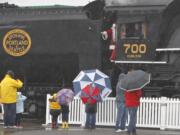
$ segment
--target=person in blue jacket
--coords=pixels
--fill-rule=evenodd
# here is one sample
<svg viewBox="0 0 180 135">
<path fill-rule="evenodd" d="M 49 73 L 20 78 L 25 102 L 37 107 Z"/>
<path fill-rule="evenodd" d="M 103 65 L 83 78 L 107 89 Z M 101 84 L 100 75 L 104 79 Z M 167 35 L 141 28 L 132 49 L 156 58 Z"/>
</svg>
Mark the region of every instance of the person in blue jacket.
<svg viewBox="0 0 180 135">
<path fill-rule="evenodd" d="M 16 119 L 15 123 L 18 129 L 19 128 L 23 128 L 21 124 L 22 114 L 24 111 L 24 101 L 28 98 L 26 96 L 22 95 L 22 93 L 21 92 L 17 92 L 17 96 L 16 109 Z"/>
</svg>

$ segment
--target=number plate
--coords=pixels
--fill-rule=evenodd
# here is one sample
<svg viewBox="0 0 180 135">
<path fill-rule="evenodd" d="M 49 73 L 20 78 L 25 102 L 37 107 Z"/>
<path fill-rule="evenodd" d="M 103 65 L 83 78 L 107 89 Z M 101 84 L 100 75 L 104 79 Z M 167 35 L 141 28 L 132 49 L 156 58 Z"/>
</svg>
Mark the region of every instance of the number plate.
<svg viewBox="0 0 180 135">
<path fill-rule="evenodd" d="M 116 51 L 117 55 L 117 60 L 121 60 L 122 62 L 122 60 L 129 61 L 127 60 L 133 61 L 131 60 L 137 61 L 141 60 L 145 61 L 154 60 L 155 56 L 155 48 L 149 40 L 147 40 L 149 41 L 145 40 L 130 39 L 126 40 L 123 40 L 119 41 L 117 47 Z"/>
</svg>

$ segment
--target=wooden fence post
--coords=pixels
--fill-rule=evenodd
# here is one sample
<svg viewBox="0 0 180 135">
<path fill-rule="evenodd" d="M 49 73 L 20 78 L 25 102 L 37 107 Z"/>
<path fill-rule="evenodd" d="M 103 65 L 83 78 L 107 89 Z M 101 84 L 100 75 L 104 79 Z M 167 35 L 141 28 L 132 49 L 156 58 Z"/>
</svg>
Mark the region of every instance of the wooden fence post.
<svg viewBox="0 0 180 135">
<path fill-rule="evenodd" d="M 4 118 L 4 111 L 3 104 L 0 104 L 1 109 L 0 116 L 0 124 L 4 124 L 3 120 Z M 2 121 L 2 122 L 1 123 L 1 121 Z"/>
</svg>

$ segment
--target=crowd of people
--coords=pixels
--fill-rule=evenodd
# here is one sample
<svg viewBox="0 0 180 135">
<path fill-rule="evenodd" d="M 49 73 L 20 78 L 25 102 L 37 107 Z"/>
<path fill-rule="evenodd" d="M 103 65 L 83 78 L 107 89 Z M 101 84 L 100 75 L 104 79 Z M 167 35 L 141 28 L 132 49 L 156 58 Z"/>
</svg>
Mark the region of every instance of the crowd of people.
<svg viewBox="0 0 180 135">
<path fill-rule="evenodd" d="M 51 120 L 52 122 L 51 127 L 52 129 L 57 128 L 58 128 L 58 117 L 62 112 L 62 123 L 61 128 L 64 129 L 68 129 L 69 127 L 68 123 L 69 113 L 69 105 L 67 104 L 61 104 L 61 102 L 58 102 L 57 98 L 57 94 L 55 92 L 49 100 L 50 108 L 50 114 L 52 119 Z M 86 104 L 85 105 L 86 120 L 85 127 L 83 128 L 88 129 L 95 129 L 96 117 L 97 107 L 97 103 L 91 104 L 88 103 Z"/>
<path fill-rule="evenodd" d="M 20 129 L 24 127 L 21 124 L 22 114 L 24 111 L 24 102 L 27 98 L 26 96 L 22 95 L 22 93 L 20 91 L 23 86 L 23 82 L 21 80 L 17 79 L 15 79 L 15 75 L 13 71 L 12 70 L 8 70 L 5 76 L 2 80 L 0 84 L 0 104 L 3 104 L 4 111 L 3 116 L 4 125 L 3 128 L 18 128 Z M 69 128 L 68 122 L 69 112 L 69 108 L 68 104 L 63 104 L 63 105 L 57 102 L 56 98 L 56 94 L 53 94 L 52 98 L 50 100 L 49 98 L 50 106 L 50 113 L 52 116 L 52 128 L 57 128 L 58 126 L 57 118 L 62 112 L 62 124 L 61 128 Z"/>
<path fill-rule="evenodd" d="M 14 75 L 15 76 L 13 71 L 9 70 L 3 79 L 0 84 L 0 103 L 2 103 L 4 108 L 4 128 L 22 128 L 21 122 L 22 114 L 24 110 L 24 106 L 23 103 L 26 99 L 26 96 L 22 95 L 23 94 L 19 91 L 23 86 L 23 82 L 18 79 L 15 79 Z M 130 135 L 136 135 L 136 123 L 138 106 L 140 105 L 141 89 L 139 89 L 131 91 L 125 90 L 120 87 L 122 82 L 121 80 L 126 76 L 122 72 L 119 76 L 118 82 L 116 86 L 116 95 L 117 113 L 116 122 L 115 126 L 116 132 L 125 132 L 125 131 Z M 62 123 L 61 128 L 64 129 L 68 129 L 69 127 L 68 123 L 69 111 L 69 105 L 67 104 L 62 104 L 57 101 L 57 95 L 55 92 L 49 100 L 50 104 L 50 113 L 52 117 L 52 123 L 51 127 L 54 128 L 58 128 L 58 117 L 61 113 L 62 115 Z M 95 129 L 96 125 L 96 121 L 97 103 L 93 104 L 88 104 L 88 102 L 85 106 L 86 119 L 85 128 L 86 129 Z M 129 113 L 129 123 L 126 129 L 127 116 Z"/>
</svg>

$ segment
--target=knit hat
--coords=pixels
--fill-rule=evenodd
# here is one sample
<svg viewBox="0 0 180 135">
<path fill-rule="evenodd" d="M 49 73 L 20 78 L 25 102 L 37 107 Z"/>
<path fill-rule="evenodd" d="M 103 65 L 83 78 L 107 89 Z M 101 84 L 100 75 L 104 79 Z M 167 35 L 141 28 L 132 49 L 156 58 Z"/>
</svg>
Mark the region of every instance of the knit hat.
<svg viewBox="0 0 180 135">
<path fill-rule="evenodd" d="M 12 70 L 8 70 L 7 73 L 9 75 L 13 78 L 14 78 L 14 72 Z"/>
</svg>

